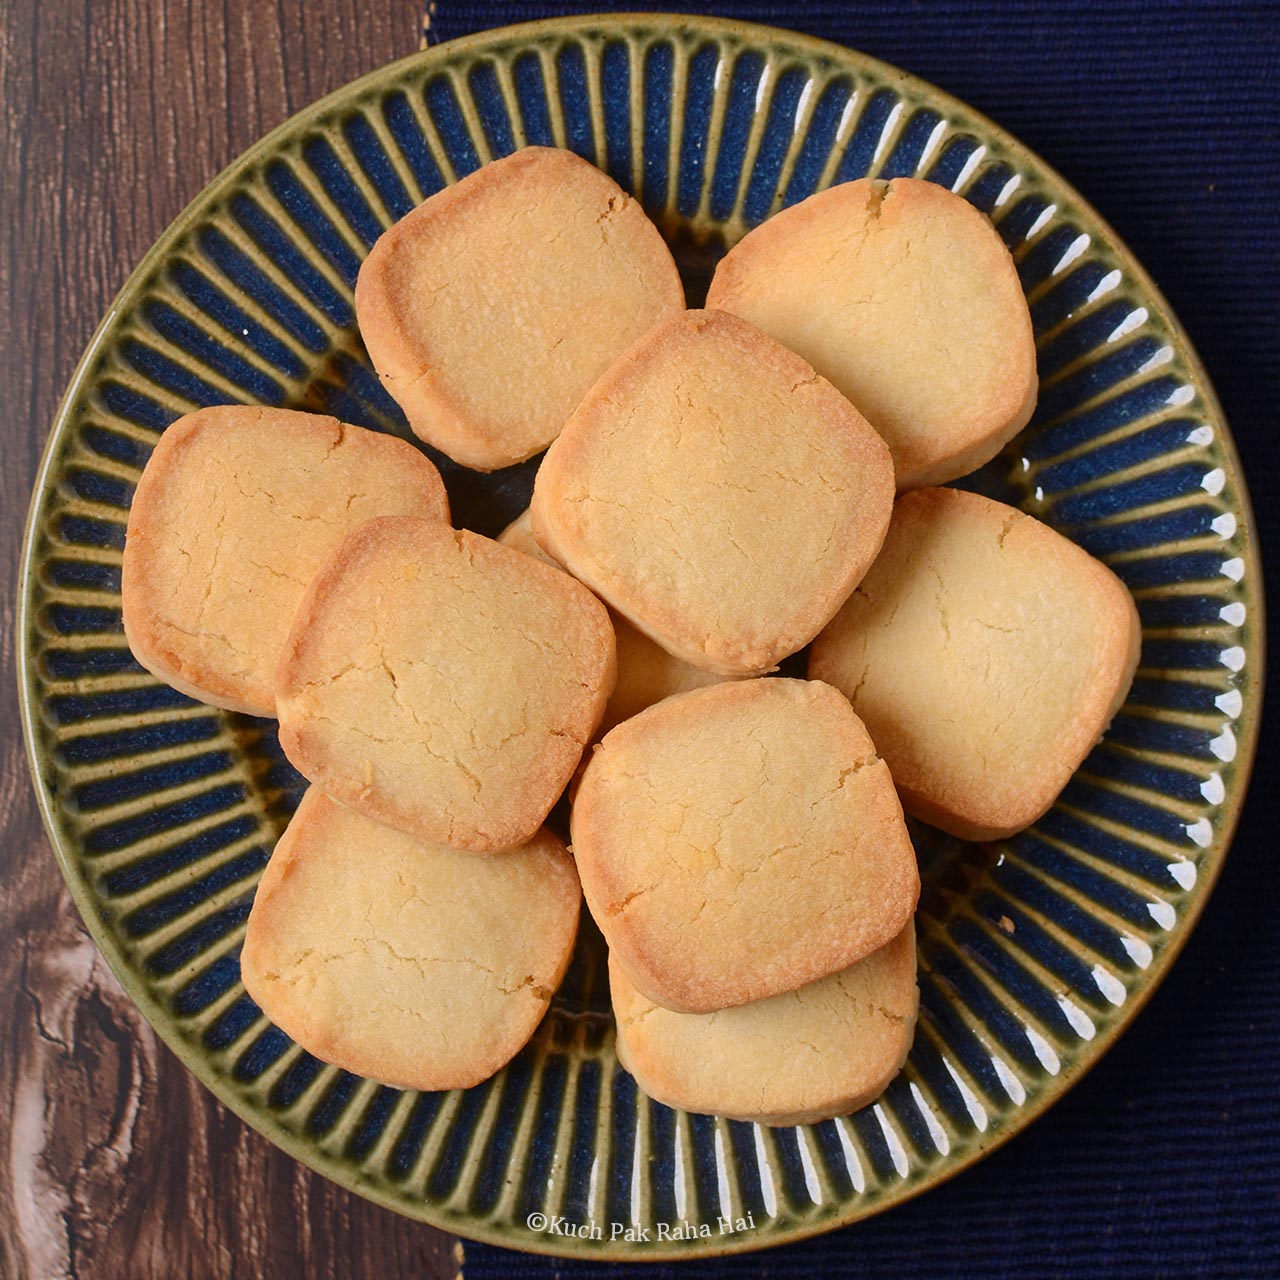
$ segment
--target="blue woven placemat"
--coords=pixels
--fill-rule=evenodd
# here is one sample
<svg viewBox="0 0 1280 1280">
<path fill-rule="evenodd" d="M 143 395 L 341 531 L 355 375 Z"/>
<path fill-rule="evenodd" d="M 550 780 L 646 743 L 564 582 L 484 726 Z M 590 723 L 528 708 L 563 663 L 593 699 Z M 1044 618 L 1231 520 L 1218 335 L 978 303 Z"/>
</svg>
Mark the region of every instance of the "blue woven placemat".
<svg viewBox="0 0 1280 1280">
<path fill-rule="evenodd" d="M 874 1278 L 1280 1276 L 1280 804 L 1273 682 L 1249 804 L 1218 888 L 1182 958 L 1130 1031 L 1090 1076 L 1026 1133 L 955 1180 L 881 1216 L 805 1243 L 754 1255 L 690 1265 L 624 1266 L 545 1259 L 467 1243 L 465 1280 L 646 1276 Z M 1280 545 L 1280 76 L 1280 4 L 1062 0 L 1019 4 L 950 0 L 903 3 L 703 2 L 664 7 L 762 21 L 838 41 L 909 70 L 957 95 L 1013 132 L 1072 181 L 1117 229 L 1165 292 L 1208 367 L 1245 461 L 1263 550 Z M 431 44 L 516 20 L 639 8 L 597 0 L 560 5 L 437 0 L 428 17 Z"/>
</svg>

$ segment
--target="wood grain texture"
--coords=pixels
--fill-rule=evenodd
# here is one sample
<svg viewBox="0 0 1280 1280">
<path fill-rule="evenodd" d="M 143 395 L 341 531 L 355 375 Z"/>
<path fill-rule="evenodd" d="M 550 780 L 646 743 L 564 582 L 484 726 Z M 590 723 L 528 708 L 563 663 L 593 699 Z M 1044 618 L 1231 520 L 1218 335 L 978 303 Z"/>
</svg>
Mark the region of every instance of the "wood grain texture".
<svg viewBox="0 0 1280 1280">
<path fill-rule="evenodd" d="M 9 0 L 0 10 L 0 152 L 6 159 L 0 214 L 0 585 L 0 915 L 8 929 L 0 960 L 0 1150 L 0 1275 L 7 1277 L 454 1277 L 460 1256 L 451 1237 L 400 1218 L 324 1181 L 275 1149 L 215 1101 L 158 1041 L 109 972 L 72 907 L 38 817 L 21 745 L 13 664 L 18 558 L 29 494 L 61 390 L 116 290 L 154 239 L 205 183 L 257 138 L 309 101 L 416 47 L 422 15 L 416 0 L 367 5 L 351 0 L 222 0 Z"/>
</svg>

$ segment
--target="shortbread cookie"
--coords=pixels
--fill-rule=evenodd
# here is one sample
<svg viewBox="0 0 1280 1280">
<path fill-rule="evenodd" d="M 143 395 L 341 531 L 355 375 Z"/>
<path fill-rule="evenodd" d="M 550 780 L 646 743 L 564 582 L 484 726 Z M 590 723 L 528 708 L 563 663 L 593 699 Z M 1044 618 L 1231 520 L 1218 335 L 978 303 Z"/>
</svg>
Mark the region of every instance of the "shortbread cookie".
<svg viewBox="0 0 1280 1280">
<path fill-rule="evenodd" d="M 241 970 L 246 989 L 268 1017 L 310 1053 L 347 1070 L 401 1088 L 432 1090 L 470 1087 L 489 1077 L 518 1052 L 533 1034 L 568 966 L 578 921 L 580 892 L 572 860 L 560 840 L 544 829 L 518 849 L 486 859 L 427 843 L 368 820 L 335 803 L 312 786 L 274 851 L 256 891 L 241 955 Z"/>
<path fill-rule="evenodd" d="M 598 730 L 601 734 L 653 704 L 669 696 L 718 683 L 725 678 L 707 669 L 694 666 L 668 653 L 616 613 L 611 613 L 617 651 L 617 679 Z M 499 542 L 560 567 L 537 543 L 532 533 L 527 509 L 499 535 Z"/>
<path fill-rule="evenodd" d="M 677 657 L 728 676 L 765 672 L 810 640 L 847 598 L 880 547 L 891 511 L 893 479 L 889 450 L 852 405 L 800 358 L 737 317 L 714 311 L 690 311 L 656 327 L 592 388 L 546 456 L 537 476 L 531 510 L 534 535 L 542 546 L 640 630 Z"/>
<path fill-rule="evenodd" d="M 569 151 L 531 147 L 489 164 L 429 198 L 379 238 L 360 271 L 355 296 L 358 323 L 372 362 L 418 435 L 467 467 L 488 471 L 519 462 L 542 450 L 555 438 L 577 403 L 612 361 L 655 322 L 684 308 L 684 292 L 670 252 L 640 206 L 610 178 Z"/>
<path fill-rule="evenodd" d="M 539 545 L 533 535 L 530 512 L 527 508 L 513 521 L 502 530 L 497 539 L 501 544 L 531 556 L 557 569 L 562 569 L 561 565 Z"/>
<path fill-rule="evenodd" d="M 888 182 L 864 179 L 829 188 L 780 213 L 749 233 L 718 265 L 706 304 L 743 316 L 801 355 L 855 403 L 890 445 L 900 490 L 938 483 L 966 474 L 991 458 L 1029 420 L 1037 395 L 1036 359 L 1030 315 L 1010 253 L 988 219 L 962 198 L 931 182 L 901 177 Z"/>
<path fill-rule="evenodd" d="M 571 812 L 572 844 L 591 914 L 636 987 L 657 1005 L 683 1012 L 707 1012 L 791 991 L 846 967 L 883 946 L 901 931 L 915 908 L 920 887 L 915 858 L 889 773 L 847 700 L 827 684 L 799 680 L 762 679 L 724 684 L 670 698 L 616 727 L 596 748 L 584 772 Z"/>
<path fill-rule="evenodd" d="M 614 954 L 610 954 L 609 971 L 619 1061 L 649 1096 L 670 1107 L 773 1125 L 810 1124 L 856 1110 L 877 1098 L 900 1070 L 913 1040 L 918 1004 L 914 926 L 910 923 L 893 941 L 853 965 L 796 990 L 713 1013 L 689 1014 L 666 1010 L 646 999 L 635 987 Z"/>
<path fill-rule="evenodd" d="M 531 838 L 566 785 L 597 725 L 615 678 L 614 638 L 606 610 L 585 588 L 565 574 L 478 535 L 422 520 L 388 518 L 369 522 L 345 538 L 317 573 L 295 616 L 276 677 L 281 746 L 295 767 L 334 798 L 367 816 L 427 840 L 475 851 L 507 850 Z"/>
<path fill-rule="evenodd" d="M 907 811 L 964 839 L 997 839 L 1018 831 L 1045 813 L 1126 697 L 1138 660 L 1140 625 L 1133 599 L 1113 572 L 1054 530 L 1011 507 L 971 493 L 948 489 L 926 489 L 900 498 L 883 551 L 865 580 L 811 649 L 809 672 L 846 692 L 887 762 Z"/>
<path fill-rule="evenodd" d="M 325 417 L 274 408 L 231 405 L 202 409 L 178 419 L 160 436 L 131 503 L 122 574 L 123 622 L 132 651 L 142 666 L 184 693 L 216 706 L 260 716 L 275 715 L 273 675 L 295 609 L 317 567 L 345 533 L 373 516 L 403 514 L 449 521 L 448 500 L 438 471 L 419 450 L 401 440 Z"/>
<path fill-rule="evenodd" d="M 599 730 L 600 736 L 649 707 L 671 696 L 720 683 L 729 678 L 713 671 L 695 666 L 667 652 L 647 636 L 633 627 L 620 615 L 612 613 L 616 641 L 618 674 L 614 690 L 606 706 Z"/>
</svg>

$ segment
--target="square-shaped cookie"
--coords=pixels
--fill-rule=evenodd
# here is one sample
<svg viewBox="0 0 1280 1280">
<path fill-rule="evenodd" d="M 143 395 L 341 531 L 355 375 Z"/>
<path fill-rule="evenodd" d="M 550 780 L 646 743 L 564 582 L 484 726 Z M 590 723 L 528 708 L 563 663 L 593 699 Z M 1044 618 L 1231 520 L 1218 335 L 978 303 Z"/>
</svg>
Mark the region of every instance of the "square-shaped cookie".
<svg viewBox="0 0 1280 1280">
<path fill-rule="evenodd" d="M 849 401 L 800 358 L 748 323 L 717 311 L 690 311 L 657 326 L 609 370 L 586 396 L 539 468 L 531 509 L 534 534 L 540 544 L 628 620 L 676 657 L 725 675 L 761 674 L 812 639 L 853 589 L 876 554 L 888 524 L 894 479 L 888 449 Z"/>
<path fill-rule="evenodd" d="M 834 186 L 776 214 L 744 237 L 718 264 L 706 303 L 751 321 L 802 356 L 854 402 L 891 447 L 899 490 L 939 483 L 966 474 L 991 458 L 1030 419 L 1038 389 L 1032 322 L 1012 257 L 989 219 L 960 196 L 933 182 L 909 178 L 863 179 Z"/>
<path fill-rule="evenodd" d="M 609 975 L 619 1061 L 649 1096 L 671 1107 L 771 1125 L 811 1124 L 856 1110 L 877 1098 L 901 1069 L 913 1040 L 918 1004 L 914 926 L 910 923 L 896 938 L 852 966 L 790 992 L 708 1014 L 677 1013 L 654 1004 L 637 990 L 614 952 L 609 955 Z"/>
<path fill-rule="evenodd" d="M 571 810 L 571 841 L 589 908 L 609 945 L 639 991 L 654 1003 L 679 1012 L 704 1013 L 794 990 L 856 962 L 896 937 L 914 911 L 920 887 L 915 858 L 889 772 L 845 697 L 820 682 L 769 678 L 723 684 L 669 698 L 616 727 L 596 747 L 581 779 Z"/>
<path fill-rule="evenodd" d="M 133 654 L 144 667 L 181 691 L 212 705 L 260 716 L 275 715 L 274 673 L 293 614 L 314 572 L 343 534 L 376 515 L 414 515 L 448 523 L 448 501 L 439 472 L 418 449 L 399 439 L 317 415 L 267 407 L 228 405 L 202 409 L 175 420 L 160 437 L 139 481 L 130 509 L 122 571 L 123 622 Z"/>
<path fill-rule="evenodd" d="M 269 1018 L 308 1051 L 323 1060 L 398 1088 L 437 1090 L 469 1087 L 491 1076 L 524 1046 L 540 1021 L 568 966 L 578 922 L 580 893 L 572 860 L 560 840 L 544 829 L 517 849 L 487 859 L 424 842 L 356 815 L 311 787 L 276 847 L 256 891 L 240 959 L 245 988 Z"/>
<path fill-rule="evenodd" d="M 1107 567 L 1045 524 L 1009 506 L 957 489 L 924 489 L 900 498 L 882 553 L 849 601 L 813 645 L 809 673 L 845 691 L 888 764 L 907 811 L 963 839 L 996 839 L 1015 833 L 1044 813 L 1102 734 L 1127 694 L 1137 664 L 1141 635 L 1137 610 L 1126 587 Z"/>
<path fill-rule="evenodd" d="M 451 847 L 480 851 L 505 850 L 531 839 L 569 780 L 600 719 L 615 676 L 614 638 L 606 610 L 581 584 L 557 570 L 478 535 L 407 517 L 370 521 L 344 539 L 317 573 L 298 609 L 278 667 L 276 689 L 282 748 L 297 768 L 331 796 L 374 820 Z"/>
<path fill-rule="evenodd" d="M 590 386 L 616 357 L 656 321 L 685 307 L 683 289 L 670 252 L 640 206 L 609 177 L 569 151 L 531 146 L 494 162 L 433 195 L 379 238 L 360 271 L 355 294 L 358 324 L 375 367 L 418 435 L 464 465 L 486 471 L 517 463 L 547 447 Z"/>
</svg>

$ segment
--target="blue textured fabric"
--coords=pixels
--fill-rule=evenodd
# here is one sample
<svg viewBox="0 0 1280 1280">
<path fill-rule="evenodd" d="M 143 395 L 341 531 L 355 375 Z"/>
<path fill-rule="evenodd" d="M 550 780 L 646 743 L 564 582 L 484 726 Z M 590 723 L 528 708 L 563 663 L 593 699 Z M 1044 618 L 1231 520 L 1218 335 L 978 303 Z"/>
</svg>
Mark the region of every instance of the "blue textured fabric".
<svg viewBox="0 0 1280 1280">
<path fill-rule="evenodd" d="M 1013 1143 L 920 1199 L 847 1229 L 770 1252 L 684 1266 L 624 1266 L 545 1259 L 467 1244 L 465 1277 L 661 1277 L 692 1272 L 705 1277 L 1027 1277 L 1280 1276 L 1280 896 L 1275 834 L 1280 828 L 1273 689 L 1250 799 L 1220 884 L 1179 962 L 1129 1032 L 1084 1081 Z M 1263 550 L 1280 544 L 1280 449 L 1274 437 L 1280 378 L 1280 5 L 1064 0 L 1015 4 L 958 0 L 907 3 L 701 2 L 668 9 L 753 19 L 826 37 L 892 62 L 954 93 L 1013 132 L 1076 185 L 1136 252 L 1187 327 L 1222 400 L 1249 478 Z M 523 19 L 639 7 L 600 0 L 560 5 L 437 0 L 429 19 L 432 42 Z"/>
</svg>

